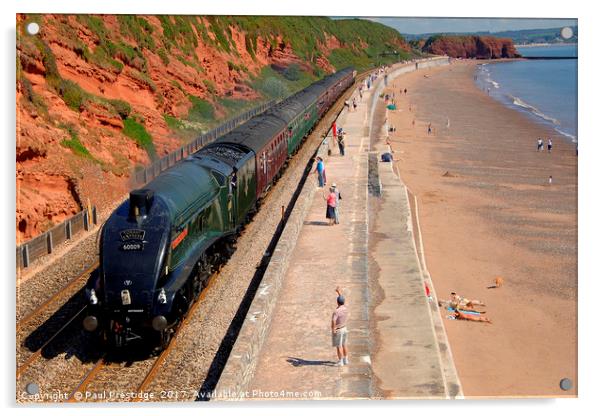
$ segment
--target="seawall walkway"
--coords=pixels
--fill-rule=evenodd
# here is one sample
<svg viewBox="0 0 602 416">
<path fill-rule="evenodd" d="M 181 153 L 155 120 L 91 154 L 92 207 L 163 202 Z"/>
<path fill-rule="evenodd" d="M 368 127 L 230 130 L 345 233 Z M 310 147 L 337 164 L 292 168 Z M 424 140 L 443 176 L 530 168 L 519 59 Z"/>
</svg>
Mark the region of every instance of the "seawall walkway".
<svg viewBox="0 0 602 416">
<path fill-rule="evenodd" d="M 331 138 L 322 146 L 321 153 L 326 156 L 328 146 L 333 153 L 325 159 L 327 188 L 318 188 L 315 173 L 309 179 L 297 204 L 306 204 L 297 238 L 292 244 L 284 239 L 282 250 L 287 250 L 287 256 L 276 256 L 286 259 L 276 265 L 282 272 L 281 284 L 266 275 L 214 393 L 218 399 L 332 399 L 359 398 L 451 398 L 461 396 L 461 390 L 441 325 L 434 321 L 437 310 L 425 294 L 424 283 L 425 277 L 416 252 L 406 188 L 393 172 L 391 163 L 374 162 L 388 147 L 375 140 L 374 149 L 370 149 L 370 136 L 381 136 L 382 124 L 371 127 L 375 108 L 384 107 L 384 101 L 378 97 L 384 83 L 382 75 L 376 85 L 363 96 L 356 111 L 343 110 L 336 123 L 347 132 L 345 156 L 341 156 Z M 349 365 L 337 368 L 335 348 L 331 347 L 330 318 L 336 306 L 335 286 L 342 287 L 349 313 Z M 329 226 L 325 217 L 326 203 L 323 197 L 333 182 L 341 192 L 340 225 Z M 389 74 L 389 80 L 402 73 L 416 69 L 414 63 Z M 368 181 L 379 184 L 380 192 L 369 192 Z M 257 323 L 262 319 L 269 323 L 260 327 Z"/>
</svg>

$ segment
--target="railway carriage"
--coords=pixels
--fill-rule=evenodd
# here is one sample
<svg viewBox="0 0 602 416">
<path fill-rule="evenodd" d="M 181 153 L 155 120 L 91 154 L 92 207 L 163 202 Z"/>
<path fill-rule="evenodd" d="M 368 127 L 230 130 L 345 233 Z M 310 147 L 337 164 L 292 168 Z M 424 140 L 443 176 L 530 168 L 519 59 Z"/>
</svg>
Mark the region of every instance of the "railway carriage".
<svg viewBox="0 0 602 416">
<path fill-rule="evenodd" d="M 243 124 L 161 174 L 143 188 L 130 192 L 130 198 L 113 212 L 101 230 L 99 271 L 88 282 L 85 288 L 90 310 L 83 322 L 84 328 L 91 332 L 100 331 L 109 345 L 121 347 L 136 339 L 158 338 L 159 350 L 167 346 L 176 326 L 199 294 L 216 266 L 231 254 L 236 235 L 255 210 L 263 197 L 285 168 L 287 159 L 294 154 L 317 122 L 345 89 L 353 83 L 356 73 L 350 68 L 326 77 Z"/>
</svg>

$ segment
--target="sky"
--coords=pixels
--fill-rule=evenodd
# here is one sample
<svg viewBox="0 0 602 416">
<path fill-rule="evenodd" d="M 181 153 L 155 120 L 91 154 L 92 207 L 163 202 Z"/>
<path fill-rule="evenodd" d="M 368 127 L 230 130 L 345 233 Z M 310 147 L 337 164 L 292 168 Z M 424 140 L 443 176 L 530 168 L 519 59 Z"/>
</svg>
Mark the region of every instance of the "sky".
<svg viewBox="0 0 602 416">
<path fill-rule="evenodd" d="M 469 32 L 486 31 L 495 32 L 511 30 L 554 28 L 568 26 L 573 26 L 577 25 L 577 19 L 518 19 L 514 18 L 510 19 L 506 18 L 432 18 L 420 17 L 416 18 L 402 17 L 370 17 L 369 20 L 375 21 L 387 25 L 396 29 L 401 33 L 418 34 L 440 32 Z"/>
</svg>

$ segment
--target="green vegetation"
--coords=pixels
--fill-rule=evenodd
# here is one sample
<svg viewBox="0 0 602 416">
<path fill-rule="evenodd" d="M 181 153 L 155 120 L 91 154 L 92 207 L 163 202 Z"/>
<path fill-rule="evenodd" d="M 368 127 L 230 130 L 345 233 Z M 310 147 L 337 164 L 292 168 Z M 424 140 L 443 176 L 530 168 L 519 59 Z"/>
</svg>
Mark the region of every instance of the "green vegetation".
<svg viewBox="0 0 602 416">
<path fill-rule="evenodd" d="M 201 73 L 204 73 L 204 69 L 196 62 L 194 62 L 180 55 L 176 56 L 176 60 L 177 59 L 185 65 L 190 67 Z"/>
<path fill-rule="evenodd" d="M 21 90 L 23 94 L 23 98 L 35 108 L 38 114 L 48 116 L 48 108 L 42 97 L 33 91 L 32 85 L 28 79 L 24 76 L 22 76 L 21 70 L 19 67 L 17 71 L 18 77 L 18 81 L 21 86 Z"/>
<path fill-rule="evenodd" d="M 203 83 L 206 87 L 209 93 L 211 94 L 215 94 L 216 92 L 216 88 L 214 82 L 208 79 L 203 79 Z"/>
<path fill-rule="evenodd" d="M 187 55 L 192 55 L 194 50 L 198 45 L 198 39 L 190 23 L 196 18 L 193 16 L 162 16 L 160 15 L 156 17 L 160 20 L 162 26 L 164 39 L 163 40 L 165 45 L 168 50 L 173 47 L 179 49 Z"/>
<path fill-rule="evenodd" d="M 227 115 L 226 117 L 231 117 L 240 114 L 253 108 L 257 106 L 257 102 L 247 100 L 224 98 L 218 98 L 219 105 L 223 107 L 226 111 Z"/>
<path fill-rule="evenodd" d="M 112 67 L 119 73 L 123 68 L 123 64 L 129 65 L 138 70 L 143 72 L 147 72 L 147 62 L 142 52 L 144 47 L 154 52 L 155 46 L 149 31 L 152 31 L 152 27 L 144 19 L 133 16 L 125 17 L 126 20 L 130 19 L 133 23 L 132 29 L 124 29 L 124 21 L 120 19 L 120 27 L 122 31 L 127 30 L 126 34 L 140 42 L 138 46 L 134 47 L 120 40 L 114 42 L 110 37 L 102 19 L 93 15 L 78 15 L 77 20 L 82 24 L 88 27 L 95 35 L 98 39 L 98 44 L 93 53 L 89 51 L 87 47 L 82 48 L 81 56 L 88 61 L 98 64 L 105 68 Z"/>
<path fill-rule="evenodd" d="M 211 103 L 207 101 L 192 95 L 187 96 L 192 104 L 192 106 L 189 111 L 187 119 L 194 122 L 201 123 L 207 123 L 213 121 L 215 118 L 214 113 L 214 109 Z"/>
<path fill-rule="evenodd" d="M 151 160 L 155 160 L 157 157 L 155 148 L 153 142 L 152 137 L 146 130 L 144 126 L 134 119 L 136 117 L 128 117 L 124 122 L 123 134 L 131 138 L 141 147 L 146 150 Z"/>
<path fill-rule="evenodd" d="M 224 16 L 206 16 L 209 23 L 211 30 L 215 36 L 217 42 L 217 46 L 221 49 L 227 52 L 231 51 L 231 41 L 229 32 L 228 27 L 229 21 L 228 17 Z"/>
<path fill-rule="evenodd" d="M 169 82 L 176 88 L 177 88 L 183 92 L 184 91 L 180 83 L 176 80 L 173 79 Z"/>
<path fill-rule="evenodd" d="M 134 69 L 130 69 L 127 73 L 133 78 L 144 85 L 148 86 L 151 90 L 151 91 L 156 92 L 157 88 L 155 84 L 151 78 L 146 74 L 141 72 Z"/>
<path fill-rule="evenodd" d="M 146 19 L 133 15 L 117 15 L 121 33 L 126 36 L 128 36 L 136 41 L 136 43 L 139 47 L 147 49 L 154 52 L 156 49 L 156 45 L 152 35 L 153 31 L 153 27 Z"/>
<path fill-rule="evenodd" d="M 300 69 L 300 67 L 295 68 L 296 63 L 288 67 L 275 69 L 271 66 L 264 67 L 258 76 L 250 80 L 250 86 L 268 99 L 279 99 L 290 95 L 304 88 L 312 83 L 316 78 L 313 73 L 309 73 Z"/>
<path fill-rule="evenodd" d="M 130 114 L 132 109 L 130 104 L 122 100 L 114 99 L 110 100 L 108 100 L 108 103 L 113 107 L 116 112 L 123 120 L 127 119 Z"/>
<path fill-rule="evenodd" d="M 250 82 L 251 87 L 269 99 L 280 98 L 290 95 L 290 92 L 286 84 L 286 79 L 269 66 L 265 66 L 261 71 L 258 77 L 252 79 L 251 84 Z"/>
<path fill-rule="evenodd" d="M 168 65 L 170 61 L 166 51 L 164 48 L 160 48 L 157 53 L 160 58 L 165 65 Z"/>
<path fill-rule="evenodd" d="M 203 130 L 200 126 L 194 123 L 190 123 L 179 119 L 167 114 L 163 115 L 164 120 L 172 132 L 179 138 L 183 141 L 187 142 L 198 136 Z"/>
<path fill-rule="evenodd" d="M 247 72 L 249 71 L 247 67 L 243 64 L 238 65 L 232 62 L 233 61 L 228 61 L 227 63 L 229 71 L 235 70 L 241 72 Z"/>
<path fill-rule="evenodd" d="M 70 149 L 78 156 L 86 158 L 96 162 L 98 161 L 93 157 L 85 146 L 80 141 L 74 126 L 70 124 L 62 124 L 58 126 L 67 131 L 71 139 L 64 139 L 60 142 L 62 146 Z"/>
<path fill-rule="evenodd" d="M 163 115 L 164 120 L 170 129 L 175 130 L 181 129 L 185 127 L 184 126 L 182 122 L 178 119 L 177 118 L 167 114 Z"/>
</svg>

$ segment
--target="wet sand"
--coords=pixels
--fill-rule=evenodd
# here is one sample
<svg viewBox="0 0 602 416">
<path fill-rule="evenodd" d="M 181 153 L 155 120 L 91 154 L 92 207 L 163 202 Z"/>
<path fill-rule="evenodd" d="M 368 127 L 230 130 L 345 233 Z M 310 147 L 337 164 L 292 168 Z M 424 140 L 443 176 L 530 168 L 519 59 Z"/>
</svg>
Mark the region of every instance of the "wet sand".
<svg viewBox="0 0 602 416">
<path fill-rule="evenodd" d="M 486 314 L 494 323 L 490 324 L 445 319 L 448 311 L 441 310 L 465 397 L 574 396 L 577 390 L 577 159 L 574 146 L 553 130 L 495 101 L 477 87 L 473 82 L 474 62 L 461 62 L 445 67 L 403 75 L 390 84 L 385 92 L 394 92 L 398 110 L 388 112 L 388 123 L 396 127 L 390 141 L 401 177 L 417 200 L 427 265 L 440 299 L 447 298 L 450 291 L 487 303 Z M 540 136 L 554 140 L 553 152 L 536 152 L 536 140 Z M 566 393 L 559 388 L 560 379 L 571 378 L 575 387 Z M 501 288 L 489 289 L 496 276 L 503 276 L 504 284 Z M 427 135 L 427 123 L 431 123 L 435 134 Z M 408 88 L 408 95 L 400 94 L 400 89 Z M 554 183 L 547 184 L 551 174 Z"/>
</svg>

